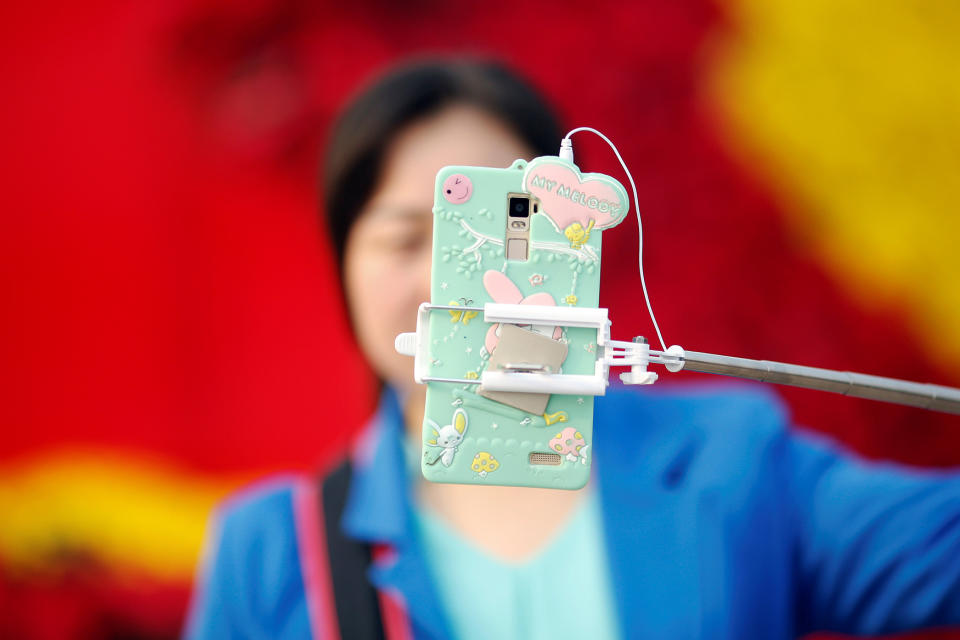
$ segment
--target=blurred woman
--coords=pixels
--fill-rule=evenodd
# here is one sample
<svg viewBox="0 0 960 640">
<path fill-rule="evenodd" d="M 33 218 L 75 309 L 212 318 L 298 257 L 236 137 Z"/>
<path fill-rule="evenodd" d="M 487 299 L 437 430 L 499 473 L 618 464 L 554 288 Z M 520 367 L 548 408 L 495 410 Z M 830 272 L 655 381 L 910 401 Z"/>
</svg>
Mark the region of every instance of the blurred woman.
<svg viewBox="0 0 960 640">
<path fill-rule="evenodd" d="M 812 438 L 791 432 L 779 401 L 763 388 L 725 384 L 639 393 L 613 390 L 596 402 L 593 480 L 579 491 L 427 483 L 418 473 L 425 388 L 414 383 L 411 360 L 394 352 L 394 336 L 412 328 L 418 304 L 429 299 L 433 186 L 436 172 L 445 165 L 508 167 L 513 160 L 556 153 L 561 135 L 550 109 L 531 87 L 507 68 L 487 62 L 423 62 L 393 70 L 353 100 L 336 123 L 326 154 L 324 172 L 325 210 L 339 262 L 343 293 L 358 344 L 384 386 L 378 412 L 344 461 L 321 479 L 290 476 L 265 482 L 232 498 L 218 513 L 186 633 L 187 637 L 446 638 L 789 638 L 814 630 L 872 634 L 960 621 L 960 477 L 861 463 Z"/>
</svg>

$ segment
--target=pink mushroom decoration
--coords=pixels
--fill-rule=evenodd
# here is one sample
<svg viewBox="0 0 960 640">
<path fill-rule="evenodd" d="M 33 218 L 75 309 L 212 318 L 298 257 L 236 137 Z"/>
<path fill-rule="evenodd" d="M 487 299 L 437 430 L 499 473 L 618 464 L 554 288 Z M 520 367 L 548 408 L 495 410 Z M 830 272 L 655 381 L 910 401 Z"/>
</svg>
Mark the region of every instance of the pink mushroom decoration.
<svg viewBox="0 0 960 640">
<path fill-rule="evenodd" d="M 583 435 L 573 427 L 567 427 L 548 442 L 551 450 L 571 461 L 575 461 L 579 458 L 582 463 L 586 464 L 585 455 L 587 446 Z"/>
</svg>

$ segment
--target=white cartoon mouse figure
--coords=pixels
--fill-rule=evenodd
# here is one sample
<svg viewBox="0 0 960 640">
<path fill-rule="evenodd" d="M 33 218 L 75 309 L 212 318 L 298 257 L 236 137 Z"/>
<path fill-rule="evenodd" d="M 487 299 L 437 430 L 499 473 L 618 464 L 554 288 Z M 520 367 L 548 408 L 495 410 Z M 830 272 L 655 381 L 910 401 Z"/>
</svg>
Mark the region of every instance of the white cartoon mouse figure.
<svg viewBox="0 0 960 640">
<path fill-rule="evenodd" d="M 439 454 L 431 461 L 426 462 L 434 465 L 438 459 L 448 468 L 452 463 L 456 451 L 459 445 L 463 440 L 468 423 L 468 418 L 466 413 L 462 408 L 457 408 L 453 415 L 452 423 L 441 427 L 435 422 L 428 418 L 427 422 L 431 426 L 434 437 L 427 441 L 427 445 L 439 449 Z"/>
</svg>

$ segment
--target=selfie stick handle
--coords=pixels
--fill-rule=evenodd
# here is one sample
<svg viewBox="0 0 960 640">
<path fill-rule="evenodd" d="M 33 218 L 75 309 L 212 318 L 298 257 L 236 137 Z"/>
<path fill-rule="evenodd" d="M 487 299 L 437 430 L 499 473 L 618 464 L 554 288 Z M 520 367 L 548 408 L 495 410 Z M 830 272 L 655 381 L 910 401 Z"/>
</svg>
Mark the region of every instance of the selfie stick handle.
<svg viewBox="0 0 960 640">
<path fill-rule="evenodd" d="M 716 374 L 838 393 L 849 396 L 882 401 L 960 415 L 960 389 L 937 385 L 912 382 L 890 378 L 768 361 L 718 355 L 684 350 L 682 355 L 651 351 L 652 361 L 663 354 L 665 360 L 673 361 L 672 371 L 677 369 L 676 359 L 682 361 L 681 369 L 705 373 Z"/>
</svg>

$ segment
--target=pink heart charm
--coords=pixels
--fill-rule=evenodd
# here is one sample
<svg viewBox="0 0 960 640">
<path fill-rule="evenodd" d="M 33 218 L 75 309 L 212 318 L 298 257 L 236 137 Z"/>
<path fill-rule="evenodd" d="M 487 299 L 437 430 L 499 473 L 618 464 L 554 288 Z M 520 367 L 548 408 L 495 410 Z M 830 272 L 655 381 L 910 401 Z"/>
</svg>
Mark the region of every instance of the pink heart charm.
<svg viewBox="0 0 960 640">
<path fill-rule="evenodd" d="M 524 175 L 523 186 L 525 190 L 539 199 L 541 211 L 552 223 L 557 231 L 566 235 L 574 248 L 580 248 L 589 238 L 589 230 L 599 230 L 614 226 L 623 220 L 629 208 L 629 203 L 623 186 L 608 176 L 601 174 L 582 174 L 575 166 L 555 156 L 543 156 L 535 159 L 528 164 Z"/>
</svg>

